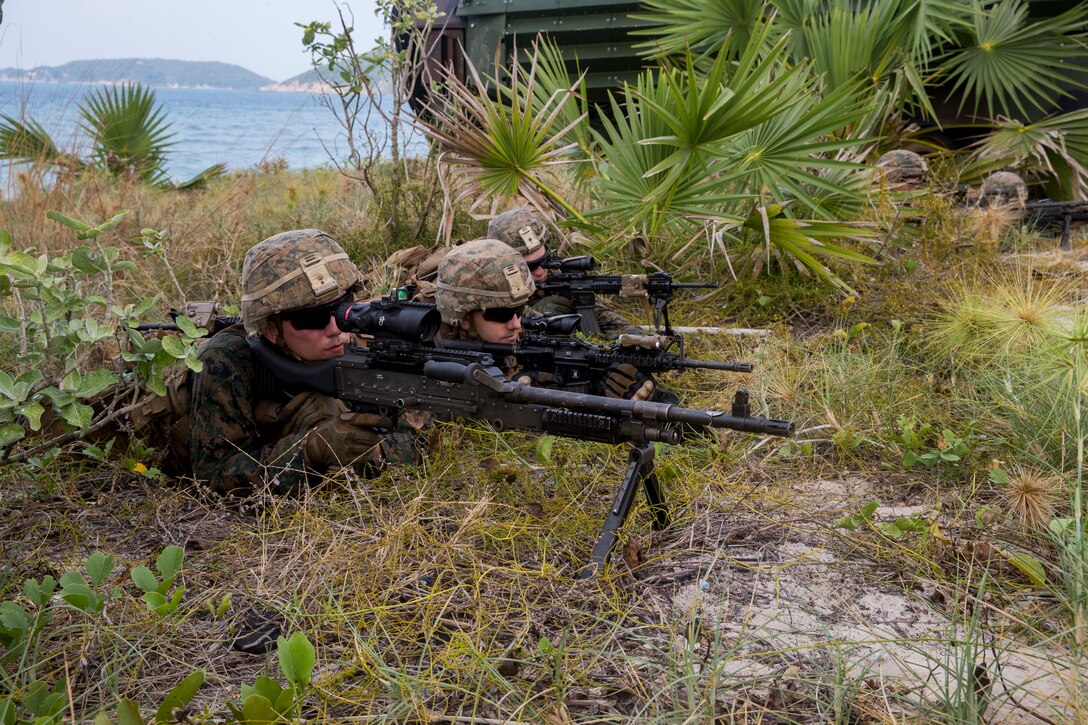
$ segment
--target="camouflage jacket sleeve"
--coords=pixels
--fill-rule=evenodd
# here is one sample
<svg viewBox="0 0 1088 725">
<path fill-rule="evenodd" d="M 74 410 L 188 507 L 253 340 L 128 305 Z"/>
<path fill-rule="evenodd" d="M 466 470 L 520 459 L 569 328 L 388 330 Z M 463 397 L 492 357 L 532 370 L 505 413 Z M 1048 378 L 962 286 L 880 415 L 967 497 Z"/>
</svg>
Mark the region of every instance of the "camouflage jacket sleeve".
<svg viewBox="0 0 1088 725">
<path fill-rule="evenodd" d="M 302 443 L 306 430 L 274 440 L 258 422 L 254 360 L 244 337 L 244 331 L 238 325 L 217 335 L 202 349 L 203 370 L 195 376 L 192 393 L 190 431 L 190 449 L 195 477 L 208 481 L 212 488 L 222 493 L 236 492 L 243 493 L 268 483 L 277 491 L 284 492 L 300 488 L 306 482 Z"/>
<path fill-rule="evenodd" d="M 594 314 L 603 337 L 614 340 L 621 334 L 644 334 L 643 330 L 639 327 L 630 323 L 618 313 L 609 308 L 597 299 L 594 308 Z M 570 314 L 576 311 L 572 300 L 558 295 L 550 295 L 533 302 L 530 308 L 535 313 L 546 316 Z"/>
</svg>

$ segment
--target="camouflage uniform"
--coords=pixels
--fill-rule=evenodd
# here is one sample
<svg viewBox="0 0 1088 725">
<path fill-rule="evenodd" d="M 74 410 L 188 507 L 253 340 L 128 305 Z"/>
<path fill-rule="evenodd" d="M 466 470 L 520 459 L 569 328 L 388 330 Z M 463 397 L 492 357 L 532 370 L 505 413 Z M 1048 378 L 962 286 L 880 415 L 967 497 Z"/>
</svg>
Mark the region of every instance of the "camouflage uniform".
<svg viewBox="0 0 1088 725">
<path fill-rule="evenodd" d="M 279 313 L 323 305 L 359 288 L 359 272 L 336 242 L 317 230 L 300 230 L 275 235 L 248 251 L 242 273 L 242 322 L 212 337 L 199 353 L 204 369 L 194 376 L 191 403 L 189 442 L 194 475 L 223 493 L 248 491 L 268 483 L 275 492 L 296 491 L 308 482 L 310 476 L 324 472 L 305 465 L 307 437 L 316 423 L 311 419 L 307 428 L 295 429 L 298 421 L 287 416 L 292 396 L 264 378 L 246 338 L 262 336 L 269 321 L 282 330 Z M 370 430 L 376 439 L 375 456 L 386 462 L 409 462 L 417 460 L 419 450 L 412 421 L 404 416 L 394 431 Z M 325 421 L 347 411 L 342 402 L 310 393 L 328 412 Z M 291 355 L 279 334 L 276 343 L 283 353 Z"/>
<path fill-rule="evenodd" d="M 523 207 L 507 211 L 492 219 L 488 227 L 488 237 L 504 242 L 524 256 L 529 255 L 548 243 L 551 238 L 550 232 L 540 215 Z M 643 330 L 603 304 L 598 297 L 594 306 L 594 314 L 603 337 L 615 339 L 621 334 L 642 334 Z M 546 295 L 538 291 L 530 300 L 530 311 L 547 316 L 576 313 L 573 300 L 557 295 Z"/>
</svg>

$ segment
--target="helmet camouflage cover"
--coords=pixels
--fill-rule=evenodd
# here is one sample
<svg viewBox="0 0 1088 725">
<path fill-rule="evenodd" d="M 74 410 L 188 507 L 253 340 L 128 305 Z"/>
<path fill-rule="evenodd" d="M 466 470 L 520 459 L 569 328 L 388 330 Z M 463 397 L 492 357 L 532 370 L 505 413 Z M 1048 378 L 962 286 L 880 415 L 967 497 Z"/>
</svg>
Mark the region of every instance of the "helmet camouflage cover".
<svg viewBox="0 0 1088 725">
<path fill-rule="evenodd" d="M 268 238 L 251 248 L 245 256 L 241 279 L 242 292 L 241 313 L 247 334 L 258 335 L 263 333 L 266 320 L 274 314 L 325 304 L 357 288 L 361 279 L 360 273 L 337 242 L 330 236 L 316 229 L 283 232 Z"/>
<path fill-rule="evenodd" d="M 991 203 L 1003 201 L 1007 203 L 1024 204 L 1027 198 L 1027 186 L 1021 177 L 1015 173 L 1006 171 L 999 171 L 990 175 L 983 181 L 980 194 L 982 198 Z"/>
<path fill-rule="evenodd" d="M 487 238 L 502 241 L 523 256 L 528 256 L 548 243 L 550 236 L 548 228 L 541 215 L 525 207 L 520 207 L 501 213 L 489 222 Z"/>
<path fill-rule="evenodd" d="M 526 303 L 535 291 L 535 285 L 530 272 L 522 256 L 507 244 L 494 239 L 479 239 L 456 247 L 447 254 L 440 263 L 437 274 L 435 302 L 444 322 L 456 325 L 469 312 L 493 308 L 515 307 Z"/>
<path fill-rule="evenodd" d="M 924 158 L 917 153 L 907 150 L 893 150 L 882 155 L 876 165 L 883 170 L 886 180 L 894 183 L 923 177 L 928 172 L 928 165 Z"/>
</svg>

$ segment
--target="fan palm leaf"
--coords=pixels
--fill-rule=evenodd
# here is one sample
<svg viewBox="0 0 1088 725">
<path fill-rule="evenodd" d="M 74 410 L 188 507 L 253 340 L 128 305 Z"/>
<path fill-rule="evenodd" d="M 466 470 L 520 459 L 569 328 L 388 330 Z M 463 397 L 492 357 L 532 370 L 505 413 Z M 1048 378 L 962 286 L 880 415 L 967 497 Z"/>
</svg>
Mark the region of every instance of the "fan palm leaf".
<svg viewBox="0 0 1088 725">
<path fill-rule="evenodd" d="M 167 149 L 172 145 L 169 124 L 161 107 L 157 105 L 153 91 L 138 84 L 100 88 L 87 95 L 80 105 L 84 128 L 91 135 L 96 161 L 114 175 L 129 174 L 143 182 L 155 185 L 165 184 L 167 180 L 164 166 Z"/>
<path fill-rule="evenodd" d="M 734 237 L 740 244 L 749 246 L 750 250 L 741 261 L 733 266 L 750 272 L 752 276 L 757 276 L 777 265 L 784 270 L 792 269 L 802 274 L 813 274 L 846 293 L 853 294 L 852 288 L 821 261 L 821 258 L 839 259 L 855 263 L 876 264 L 875 260 L 861 253 L 837 244 L 836 240 L 849 239 L 870 242 L 875 233 L 871 226 L 851 223 L 795 219 L 783 215 L 783 205 L 775 204 L 756 208 L 739 224 Z M 729 234 L 728 226 L 724 231 Z"/>
<path fill-rule="evenodd" d="M 785 197 L 796 199 L 818 216 L 827 214 L 839 204 L 829 202 L 829 196 L 853 201 L 847 207 L 856 210 L 863 196 L 827 173 L 831 169 L 840 169 L 848 173 L 865 167 L 861 164 L 837 158 L 838 151 L 856 148 L 872 140 L 835 136 L 844 128 L 861 121 L 870 112 L 858 82 L 842 85 L 819 99 L 811 88 L 796 95 L 794 102 L 772 118 L 732 140 L 722 152 L 727 167 L 743 173 L 743 184 L 750 194 L 778 199 Z"/>
<path fill-rule="evenodd" d="M 32 164 L 60 165 L 77 167 L 82 164 L 78 158 L 59 149 L 47 131 L 38 123 L 32 119 L 20 120 L 7 115 L 0 115 L 0 158 L 12 160 L 17 163 Z"/>
<path fill-rule="evenodd" d="M 936 78 L 947 78 L 950 84 L 949 97 L 960 96 L 959 112 L 970 104 L 975 115 L 983 105 L 990 118 L 1000 115 L 1030 117 L 1029 107 L 1044 112 L 1052 111 L 1056 97 L 1072 97 L 1069 88 L 1082 85 L 1076 79 L 1076 75 L 1088 69 L 1084 60 L 1088 4 L 1081 3 L 1066 12 L 1050 18 L 1029 19 L 1027 3 L 1022 0 L 1001 0 L 991 5 L 984 5 L 982 0 L 973 0 L 974 15 L 957 48 L 942 54 Z"/>
<path fill-rule="evenodd" d="M 588 97 L 584 73 L 577 72 L 573 78 L 567 70 L 567 63 L 559 46 L 552 40 L 538 36 L 531 52 L 527 51 L 526 62 L 530 64 L 535 53 L 537 60 L 535 80 L 532 90 L 534 113 L 543 117 L 552 99 L 566 97 L 566 102 L 557 103 L 556 125 L 569 130 L 557 143 L 570 149 L 566 157 L 581 163 L 574 168 L 582 172 L 578 178 L 583 181 L 592 173 L 591 163 L 596 153 L 589 121 Z"/>
<path fill-rule="evenodd" d="M 1066 199 L 1083 199 L 1088 192 L 1088 110 L 1084 109 L 1070 113 L 1051 117 L 1028 125 L 1013 119 L 999 119 L 994 131 L 978 145 L 973 161 L 997 160 L 1004 166 L 1018 168 L 1052 180 L 1051 188 L 1047 190 L 1052 197 Z"/>
<path fill-rule="evenodd" d="M 632 13 L 633 18 L 651 23 L 655 26 L 632 31 L 632 35 L 649 36 L 653 39 L 634 46 L 653 59 L 689 51 L 702 52 L 724 48 L 736 57 L 746 49 L 766 7 L 764 0 L 645 0 L 642 4 L 646 12 Z"/>
<path fill-rule="evenodd" d="M 504 85 L 495 80 L 489 85 L 498 89 L 495 99 L 488 95 L 488 87 L 466 57 L 466 66 L 474 87 L 460 81 L 447 69 L 440 74 L 444 93 L 431 95 L 424 114 L 419 120 L 426 135 L 448 152 L 444 160 L 468 185 L 462 196 L 478 186 L 481 194 L 522 197 L 541 208 L 552 206 L 564 209 L 570 215 L 580 219 L 581 215 L 551 187 L 544 173 L 558 165 L 572 163 L 567 155 L 575 145 L 562 142 L 581 120 L 581 115 L 556 130 L 564 106 L 571 98 L 576 86 L 552 93 L 542 104 L 536 100 L 536 78 L 540 56 L 534 52 L 528 71 L 514 63 Z"/>
</svg>

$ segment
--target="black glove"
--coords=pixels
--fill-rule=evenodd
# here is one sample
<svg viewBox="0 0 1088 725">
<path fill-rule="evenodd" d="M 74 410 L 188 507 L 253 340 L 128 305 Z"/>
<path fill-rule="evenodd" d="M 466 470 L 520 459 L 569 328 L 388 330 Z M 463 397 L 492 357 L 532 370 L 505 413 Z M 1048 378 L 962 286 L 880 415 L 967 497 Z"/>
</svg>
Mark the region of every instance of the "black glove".
<svg viewBox="0 0 1088 725">
<path fill-rule="evenodd" d="M 652 396 L 656 386 L 652 377 L 643 373 L 634 366 L 628 363 L 623 363 L 611 366 L 604 376 L 603 382 L 604 396 L 639 401 L 647 400 Z"/>
</svg>

